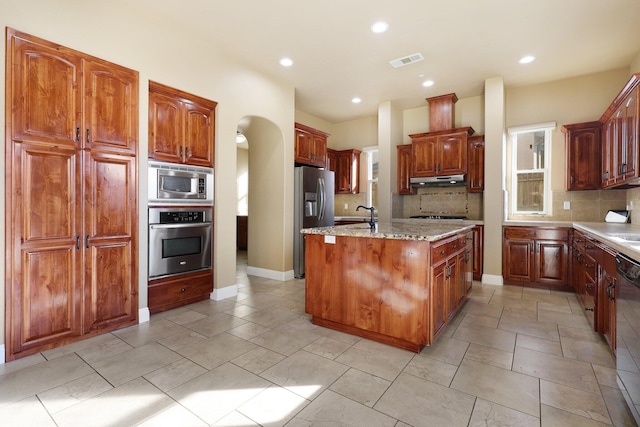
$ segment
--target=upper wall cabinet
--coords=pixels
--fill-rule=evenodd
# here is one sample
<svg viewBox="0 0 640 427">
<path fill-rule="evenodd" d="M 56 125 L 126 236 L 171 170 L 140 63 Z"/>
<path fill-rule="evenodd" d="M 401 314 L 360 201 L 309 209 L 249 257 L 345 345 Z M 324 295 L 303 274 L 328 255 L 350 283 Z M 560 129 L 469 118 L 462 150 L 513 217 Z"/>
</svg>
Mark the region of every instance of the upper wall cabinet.
<svg viewBox="0 0 640 427">
<path fill-rule="evenodd" d="M 412 144 L 406 144 L 396 146 L 397 152 L 397 186 L 398 194 L 407 195 L 415 194 L 415 188 L 411 185 L 410 181 L 412 170 Z"/>
<path fill-rule="evenodd" d="M 29 36 L 21 37 L 19 33 L 9 39 L 11 52 L 12 69 L 11 92 L 21 94 L 13 104 L 12 127 L 12 140 L 22 142 L 38 142 L 78 148 L 88 148 L 120 154 L 136 154 L 138 133 L 137 121 L 138 95 L 138 76 L 137 72 L 86 55 L 78 54 L 72 51 Z"/>
<path fill-rule="evenodd" d="M 627 85 L 614 101 L 599 121 L 603 123 L 602 144 L 603 161 L 602 166 L 602 187 L 605 188 L 623 185 L 638 177 L 638 141 L 639 127 L 638 99 L 639 91 L 638 87 L 640 74 L 635 74 Z"/>
<path fill-rule="evenodd" d="M 295 122 L 295 147 L 294 158 L 295 162 L 300 164 L 325 168 L 327 165 L 327 139 L 329 134 Z"/>
<path fill-rule="evenodd" d="M 468 137 L 468 155 L 467 178 L 467 191 L 474 193 L 484 191 L 484 171 L 485 149 L 484 135 L 480 135 L 476 136 Z"/>
<path fill-rule="evenodd" d="M 353 149 L 336 151 L 337 159 L 335 194 L 357 194 L 359 190 L 360 162 L 360 157 L 361 151 Z"/>
<path fill-rule="evenodd" d="M 633 75 L 623 89 L 613 101 L 598 121 L 566 125 L 562 128 L 566 135 L 566 146 L 567 164 L 566 189 L 571 190 L 583 190 L 605 188 L 638 186 L 639 164 L 640 104 L 638 100 L 640 93 L 640 73 Z M 600 175 L 595 178 L 596 170 Z"/>
<path fill-rule="evenodd" d="M 215 110 L 217 103 L 194 95 L 153 82 L 149 82 L 149 158 L 175 163 L 182 163 L 199 166 L 214 167 Z"/>
<path fill-rule="evenodd" d="M 602 129 L 601 123 L 596 121 L 562 126 L 562 130 L 565 134 L 566 144 L 566 177 L 565 188 L 568 190 L 594 190 L 600 188 L 601 176 L 600 170 L 601 160 L 601 139 L 600 137 Z"/>
<path fill-rule="evenodd" d="M 457 174 L 465 174 L 467 171 L 467 137 L 473 133 L 473 129 L 470 127 L 450 129 L 450 130 L 410 135 L 412 142 L 412 177 L 419 177 L 442 176 Z"/>
</svg>

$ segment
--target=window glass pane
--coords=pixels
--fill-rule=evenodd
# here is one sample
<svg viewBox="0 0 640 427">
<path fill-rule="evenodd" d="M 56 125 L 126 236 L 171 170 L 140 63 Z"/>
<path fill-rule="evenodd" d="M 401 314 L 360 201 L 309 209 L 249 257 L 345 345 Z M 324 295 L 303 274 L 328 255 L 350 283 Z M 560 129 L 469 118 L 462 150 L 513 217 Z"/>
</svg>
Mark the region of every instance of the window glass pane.
<svg viewBox="0 0 640 427">
<path fill-rule="evenodd" d="M 521 133 L 517 135 L 517 170 L 524 170 L 541 169 L 545 167 L 545 154 L 544 150 L 545 144 L 545 130 Z"/>
<path fill-rule="evenodd" d="M 540 212 L 544 211 L 544 172 L 536 172 L 534 173 L 518 173 L 517 178 L 517 210 L 521 211 Z"/>
</svg>

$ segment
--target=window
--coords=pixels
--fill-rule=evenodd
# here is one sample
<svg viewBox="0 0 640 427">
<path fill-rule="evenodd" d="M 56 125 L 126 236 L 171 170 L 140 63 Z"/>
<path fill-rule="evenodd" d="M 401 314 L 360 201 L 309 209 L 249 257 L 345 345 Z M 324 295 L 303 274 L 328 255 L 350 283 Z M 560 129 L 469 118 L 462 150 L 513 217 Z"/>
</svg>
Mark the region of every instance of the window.
<svg viewBox="0 0 640 427">
<path fill-rule="evenodd" d="M 366 176 L 367 180 L 366 193 L 366 199 L 365 204 L 368 206 L 377 206 L 377 194 L 378 172 L 378 146 L 372 147 L 364 147 L 363 151 L 366 155 Z"/>
<path fill-rule="evenodd" d="M 551 213 L 550 180 L 549 174 L 550 166 L 550 151 L 551 133 L 555 126 L 555 122 L 543 124 L 510 128 L 509 133 L 512 141 L 511 150 L 512 155 L 511 168 L 511 201 L 513 214 L 537 214 L 546 215 Z"/>
</svg>

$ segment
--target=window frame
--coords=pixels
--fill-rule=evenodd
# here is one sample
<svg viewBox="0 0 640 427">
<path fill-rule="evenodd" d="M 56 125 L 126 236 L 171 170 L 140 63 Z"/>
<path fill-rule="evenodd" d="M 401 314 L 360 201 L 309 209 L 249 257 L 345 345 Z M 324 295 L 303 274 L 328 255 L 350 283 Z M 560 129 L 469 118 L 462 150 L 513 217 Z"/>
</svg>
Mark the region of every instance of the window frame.
<svg viewBox="0 0 640 427">
<path fill-rule="evenodd" d="M 511 188 L 510 194 L 511 212 L 512 215 L 530 215 L 547 216 L 552 215 L 551 176 L 551 150 L 553 130 L 557 127 L 555 122 L 542 123 L 515 127 L 508 128 L 508 132 L 511 146 L 511 166 L 510 170 Z M 525 169 L 519 170 L 517 167 L 518 144 L 517 146 L 518 135 L 544 131 L 544 166 L 533 169 Z M 543 173 L 543 207 L 542 211 L 524 210 L 518 210 L 518 175 L 527 173 Z"/>
<path fill-rule="evenodd" d="M 379 179 L 377 178 L 372 178 L 374 158 L 374 153 L 377 153 L 379 157 L 379 146 L 368 146 L 362 148 L 362 152 L 366 155 L 366 179 L 365 202 L 366 206 L 374 206 L 372 198 L 373 188 L 373 183 L 378 183 Z"/>
</svg>

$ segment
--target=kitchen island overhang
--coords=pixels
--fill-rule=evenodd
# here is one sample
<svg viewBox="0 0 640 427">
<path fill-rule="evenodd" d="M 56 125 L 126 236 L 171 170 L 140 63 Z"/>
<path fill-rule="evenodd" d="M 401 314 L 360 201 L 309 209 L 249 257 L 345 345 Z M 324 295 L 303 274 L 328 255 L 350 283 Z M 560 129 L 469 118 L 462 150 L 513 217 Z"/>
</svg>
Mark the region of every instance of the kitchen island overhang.
<svg viewBox="0 0 640 427">
<path fill-rule="evenodd" d="M 306 312 L 311 315 L 314 324 L 341 331 L 416 352 L 431 344 L 468 297 L 472 282 L 472 224 L 411 223 L 393 222 L 377 224 L 375 231 L 363 224 L 303 229 L 306 240 Z"/>
</svg>

